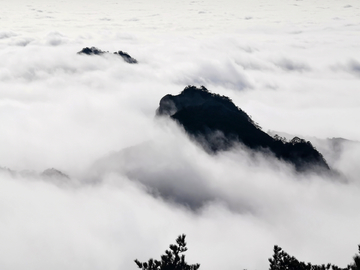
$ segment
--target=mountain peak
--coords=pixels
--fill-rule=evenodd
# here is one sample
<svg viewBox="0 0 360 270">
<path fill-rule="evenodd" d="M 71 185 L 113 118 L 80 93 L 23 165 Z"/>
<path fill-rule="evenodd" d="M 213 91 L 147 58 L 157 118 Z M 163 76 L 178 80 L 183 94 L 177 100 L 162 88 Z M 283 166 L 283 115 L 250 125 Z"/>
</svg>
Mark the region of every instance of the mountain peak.
<svg viewBox="0 0 360 270">
<path fill-rule="evenodd" d="M 216 104 L 220 105 L 225 108 L 230 110 L 237 111 L 242 111 L 235 106 L 230 98 L 216 94 L 212 93 L 206 88 L 202 85 L 199 89 L 198 87 L 188 85 L 178 96 L 167 95 L 160 100 L 160 106 L 157 112 L 159 116 L 160 115 L 173 115 L 178 111 L 188 107 L 197 106 L 216 106 Z"/>
<path fill-rule="evenodd" d="M 187 133 L 196 140 L 202 144 L 205 149 L 212 153 L 229 150 L 237 143 L 241 143 L 247 147 L 253 150 L 270 152 L 279 159 L 293 164 L 298 171 L 303 171 L 312 168 L 330 169 L 322 155 L 312 146 L 310 142 L 297 137 L 288 142 L 274 138 L 261 130 L 261 127 L 254 122 L 249 115 L 235 105 L 230 98 L 212 93 L 202 85 L 200 88 L 193 86 L 188 86 L 178 95 L 166 95 L 160 101 L 160 105 L 157 111 L 157 115 L 168 116 L 182 125 Z"/>
<path fill-rule="evenodd" d="M 102 50 L 95 47 L 86 47 L 79 51 L 78 54 L 95 55 L 100 55 L 107 54 L 110 52 L 106 51 L 102 51 Z M 136 64 L 139 62 L 134 58 L 132 58 L 128 53 L 121 51 L 117 51 L 119 52 L 115 52 L 112 54 L 118 55 L 126 62 L 130 64 Z"/>
</svg>

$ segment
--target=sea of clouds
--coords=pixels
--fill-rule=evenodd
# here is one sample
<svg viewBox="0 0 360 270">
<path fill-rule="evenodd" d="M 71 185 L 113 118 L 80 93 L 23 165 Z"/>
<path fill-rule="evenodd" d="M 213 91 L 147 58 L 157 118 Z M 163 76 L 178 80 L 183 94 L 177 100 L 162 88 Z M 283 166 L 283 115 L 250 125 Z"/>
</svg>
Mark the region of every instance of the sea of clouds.
<svg viewBox="0 0 360 270">
<path fill-rule="evenodd" d="M 333 263 L 343 266 L 350 263 L 360 241 L 360 168 L 360 60 L 359 55 L 360 10 L 358 1 L 256 1 L 250 4 L 245 1 L 218 3 L 214 1 L 139 1 L 135 3 L 123 0 L 100 3 L 86 1 L 40 2 L 14 1 L 0 16 L 0 146 L 0 269 L 136 269 L 134 258 L 144 261 L 151 257 L 158 258 L 179 234 L 186 233 L 189 250 L 187 257 L 188 263 L 201 263 L 201 269 L 267 269 L 273 245 L 277 244 L 299 259 L 316 263 Z M 315 173 L 297 174 L 291 166 L 263 153 L 253 153 L 239 145 L 230 151 L 211 156 L 185 134 L 183 129 L 169 119 L 154 117 L 160 100 L 166 94 L 179 94 L 186 85 L 203 85 L 212 92 L 228 96 L 267 132 L 288 137 L 297 136 L 310 140 L 337 173 L 331 176 Z M 109 52 L 123 50 L 138 60 L 138 64 L 128 64 L 117 55 L 90 56 L 77 54 L 83 47 L 94 46 Z M 68 175 L 70 179 L 40 175 L 47 168 L 54 168 Z M 326 138 L 345 138 L 334 143 Z"/>
</svg>

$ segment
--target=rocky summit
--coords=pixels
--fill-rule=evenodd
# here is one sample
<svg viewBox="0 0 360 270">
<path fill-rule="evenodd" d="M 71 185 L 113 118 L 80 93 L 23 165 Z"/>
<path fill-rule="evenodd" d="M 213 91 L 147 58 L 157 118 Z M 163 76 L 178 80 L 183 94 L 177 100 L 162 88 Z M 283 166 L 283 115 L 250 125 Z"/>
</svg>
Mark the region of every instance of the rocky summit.
<svg viewBox="0 0 360 270">
<path fill-rule="evenodd" d="M 293 164 L 297 171 L 318 170 L 329 171 L 330 169 L 322 154 L 315 149 L 310 142 L 296 137 L 289 141 L 277 136 L 273 137 L 261 130 L 261 127 L 251 119 L 249 115 L 235 105 L 230 98 L 212 93 L 203 86 L 199 88 L 192 86 L 188 86 L 178 95 L 166 95 L 160 101 L 160 105 L 157 111 L 157 116 L 167 116 L 179 123 L 191 137 L 198 141 L 207 151 L 214 154 L 220 151 L 226 151 L 240 143 L 253 150 L 267 152 L 279 159 L 287 162 Z"/>
<path fill-rule="evenodd" d="M 104 51 L 103 51 L 95 47 L 86 47 L 79 51 L 78 54 L 95 55 L 100 55 L 107 54 L 110 52 Z M 130 64 L 137 64 L 138 62 L 135 58 L 131 57 L 128 53 L 121 51 L 117 51 L 119 52 L 114 52 L 114 54 L 119 56 L 126 62 Z"/>
</svg>

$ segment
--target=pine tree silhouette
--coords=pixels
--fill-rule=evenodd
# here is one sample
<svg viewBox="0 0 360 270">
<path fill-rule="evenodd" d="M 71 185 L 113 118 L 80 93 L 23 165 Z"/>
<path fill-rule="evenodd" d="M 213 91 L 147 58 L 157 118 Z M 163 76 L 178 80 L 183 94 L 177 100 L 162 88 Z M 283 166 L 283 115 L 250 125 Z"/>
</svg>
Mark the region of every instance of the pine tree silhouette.
<svg viewBox="0 0 360 270">
<path fill-rule="evenodd" d="M 354 270 L 360 270 L 360 244 L 358 247 L 359 250 L 359 254 L 357 254 L 353 257 L 354 263 L 348 266 L 349 269 Z"/>
<path fill-rule="evenodd" d="M 326 266 L 325 264 L 319 265 L 313 265 L 309 263 L 302 262 L 295 258 L 296 257 L 291 256 L 284 251 L 279 247 L 275 245 L 274 248 L 274 252 L 273 257 L 269 259 L 270 265 L 269 270 L 331 270 L 360 270 L 360 244 L 359 247 L 359 255 L 357 254 L 353 257 L 354 263 L 347 266 L 347 267 L 343 268 L 333 265 L 329 263 Z"/>
<path fill-rule="evenodd" d="M 149 259 L 148 262 L 141 262 L 136 259 L 135 258 L 135 262 L 140 269 L 145 270 L 196 270 L 201 266 L 198 264 L 188 265 L 185 259 L 185 254 L 181 254 L 188 250 L 187 249 L 185 239 L 185 234 L 181 234 L 176 240 L 177 244 L 168 246 L 170 249 L 165 251 L 165 254 L 161 256 L 161 260 L 160 261 L 152 259 Z"/>
</svg>

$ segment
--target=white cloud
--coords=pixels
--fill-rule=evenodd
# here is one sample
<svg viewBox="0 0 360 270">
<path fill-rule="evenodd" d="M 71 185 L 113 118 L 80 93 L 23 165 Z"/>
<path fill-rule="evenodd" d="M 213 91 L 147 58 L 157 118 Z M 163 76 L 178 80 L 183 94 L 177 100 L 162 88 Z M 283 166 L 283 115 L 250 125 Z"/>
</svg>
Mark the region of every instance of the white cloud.
<svg viewBox="0 0 360 270">
<path fill-rule="evenodd" d="M 6 39 L 11 37 L 16 36 L 16 34 L 12 32 L 0 32 L 0 39 Z"/>
<path fill-rule="evenodd" d="M 133 259 L 146 260 L 151 257 L 158 257 L 181 232 L 188 235 L 189 263 L 202 263 L 201 269 L 266 269 L 274 244 L 278 244 L 301 260 L 322 263 L 333 262 L 342 266 L 349 263 L 359 243 L 356 237 L 360 223 L 358 208 L 360 195 L 357 163 L 360 151 L 357 143 L 344 143 L 340 150 L 322 141 L 316 145 L 347 180 L 315 174 L 295 175 L 290 166 L 261 153 L 251 154 L 240 146 L 232 151 L 210 157 L 172 122 L 153 119 L 161 97 L 167 94 L 177 94 L 188 84 L 203 84 L 212 91 L 228 96 L 266 130 L 270 129 L 301 136 L 340 137 L 360 141 L 360 131 L 356 125 L 360 120 L 360 97 L 357 90 L 359 81 L 356 55 L 359 42 L 356 9 L 359 5 L 355 0 L 346 2 L 353 8 L 344 8 L 335 1 L 326 4 L 301 2 L 284 4 L 262 1 L 218 4 L 213 1 L 176 4 L 159 0 L 155 3 L 137 3 L 109 2 L 101 4 L 77 1 L 33 3 L 32 7 L 10 3 L 5 15 L 0 18 L 5 26 L 0 34 L 0 117 L 2 126 L 0 136 L 0 165 L 17 171 L 30 170 L 26 175 L 0 171 L 0 269 L 136 269 Z M 75 54 L 88 45 L 110 52 L 124 50 L 140 62 L 136 65 L 129 65 L 116 55 L 90 56 Z M 70 185 L 36 175 L 48 168 L 59 169 L 71 177 Z M 103 165 L 92 165 L 102 157 Z M 126 155 L 110 153 L 124 150 Z"/>
</svg>

